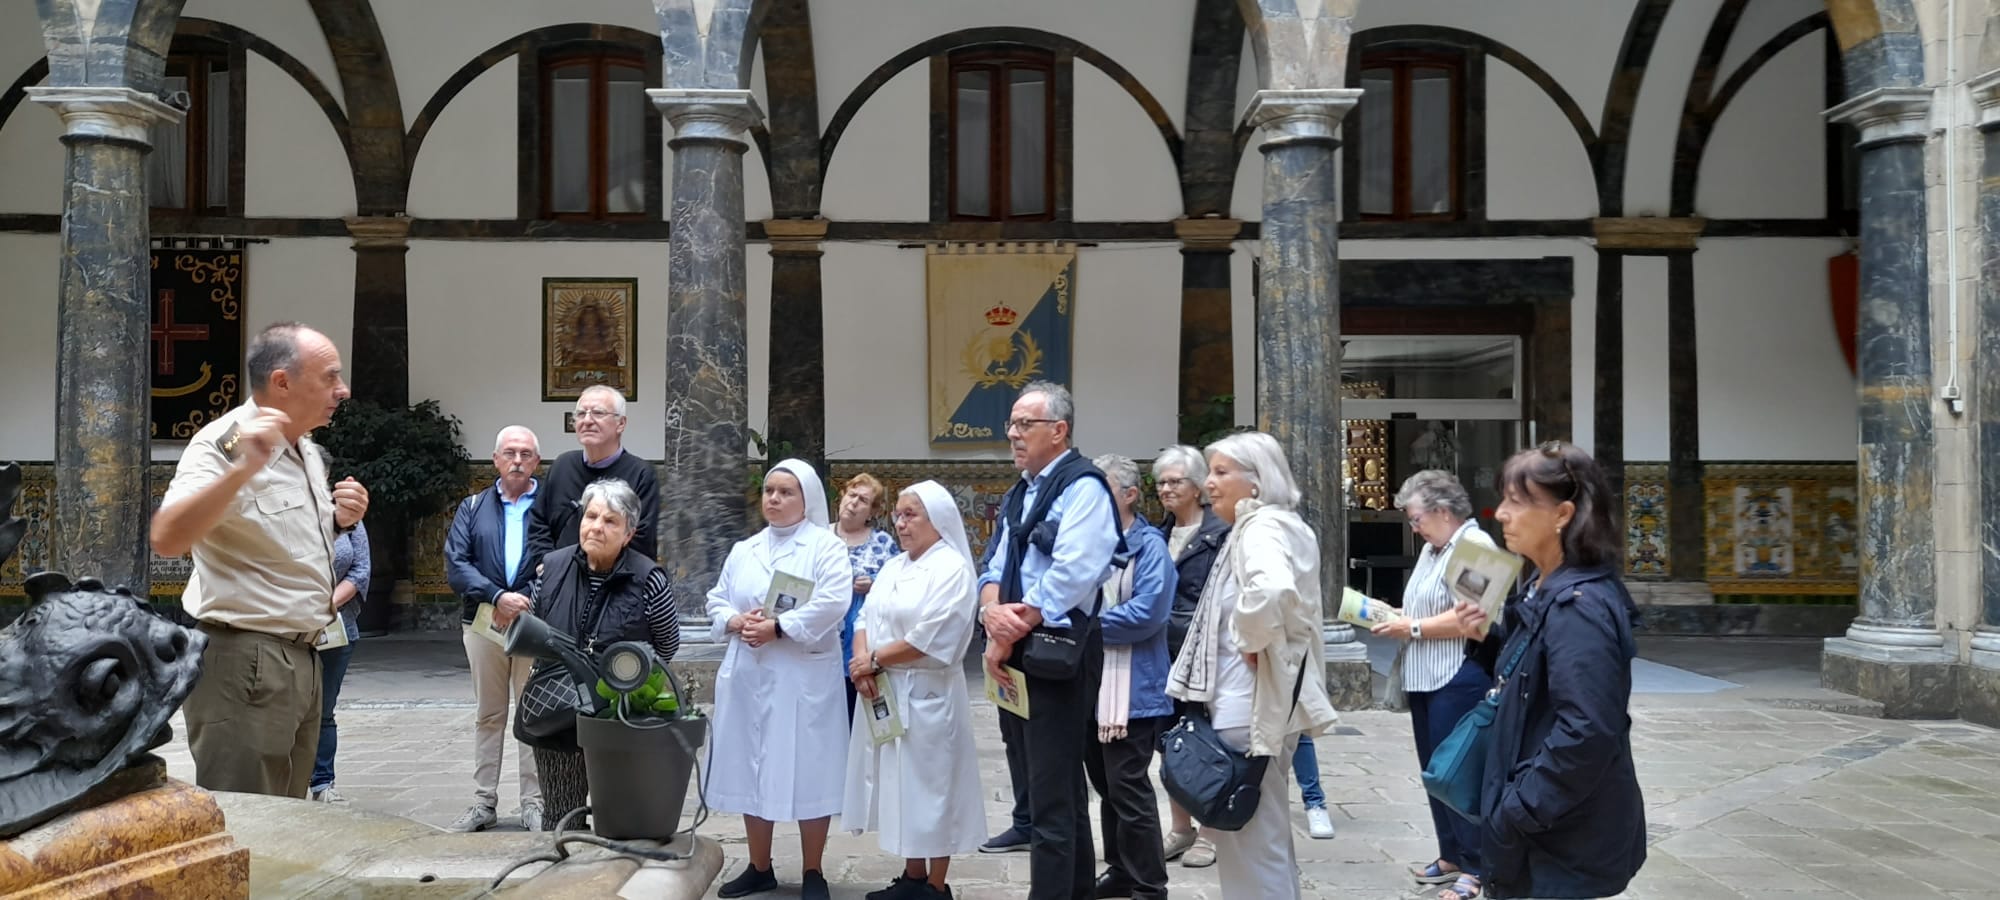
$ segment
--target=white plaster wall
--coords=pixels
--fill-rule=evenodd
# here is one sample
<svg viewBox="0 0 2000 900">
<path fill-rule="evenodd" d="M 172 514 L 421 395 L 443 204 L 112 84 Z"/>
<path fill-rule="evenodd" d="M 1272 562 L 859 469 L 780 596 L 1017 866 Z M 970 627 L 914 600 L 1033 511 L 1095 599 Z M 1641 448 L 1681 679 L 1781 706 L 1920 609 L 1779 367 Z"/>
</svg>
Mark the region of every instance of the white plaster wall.
<svg viewBox="0 0 2000 900">
<path fill-rule="evenodd" d="M 901 52 L 934 37 L 973 27 L 1008 26 L 1041 29 L 1087 44 L 1128 70 L 1164 107 L 1178 129 L 1185 109 L 1187 56 L 1192 36 L 1194 0 L 1091 0 L 1087 2 L 994 3 L 989 0 L 812 0 L 810 7 L 822 124 L 873 70 Z M 1078 61 L 1079 74 L 1089 64 Z M 927 69 L 920 60 L 912 69 Z"/>
<path fill-rule="evenodd" d="M 1487 90 L 1487 207 L 1489 219 L 1587 218 L 1597 214 L 1596 190 L 1590 173 L 1589 158 L 1569 121 L 1538 86 L 1507 64 L 1489 58 Z"/>
<path fill-rule="evenodd" d="M 1722 0 L 1684 0 L 1673 5 L 1662 27 L 1637 98 L 1630 137 L 1624 197 L 1626 215 L 1666 215 L 1670 212 L 1671 182 L 1675 144 L 1687 89 L 1701 46 Z M 1594 116 L 1597 110 L 1586 107 Z"/>
<path fill-rule="evenodd" d="M 1771 59 L 1738 93 L 1717 123 L 1701 167 L 1696 213 L 1709 217 L 1817 218 L 1825 214 L 1826 159 L 1822 91 L 1824 51 L 1821 41 L 1808 36 Z"/>
<path fill-rule="evenodd" d="M 344 92 L 329 46 L 310 6 L 304 2 L 273 2 L 269 0 L 189 0 L 182 11 L 182 18 L 201 18 L 233 25 L 260 37 L 288 53 L 313 73 L 344 109 Z"/>
<path fill-rule="evenodd" d="M 599 23 L 626 27 L 657 34 L 659 20 L 650 4 L 628 0 L 565 0 L 559 4 L 540 0 L 478 0 L 478 14 L 470 15 L 463 3 L 432 0 L 379 0 L 373 4 L 395 72 L 406 121 L 412 121 L 453 73 L 486 50 L 536 28 L 569 23 Z M 510 129 L 505 140 L 514 140 Z"/>
<path fill-rule="evenodd" d="M 1826 0 L 1761 0 L 1746 5 L 1736 31 L 1722 58 L 1718 83 L 1739 67 L 1745 59 L 1767 40 L 1799 20 L 1828 10 Z M 1824 31 L 1801 39 L 1822 47 Z"/>
<path fill-rule="evenodd" d="M 637 277 L 638 399 L 629 405 L 625 446 L 652 460 L 664 453 L 663 399 L 665 364 L 668 256 L 661 245 L 647 243 L 543 242 L 465 242 L 412 240 L 408 258 L 411 399 L 436 398 L 447 412 L 462 418 L 467 445 L 477 457 L 502 426 L 525 423 L 541 437 L 547 457 L 576 446 L 573 436 L 562 432 L 562 412 L 574 408 L 574 402 L 543 402 L 541 376 L 541 282 L 546 276 Z M 747 252 L 751 427 L 762 429 L 766 383 L 770 258 L 754 246 Z"/>
<path fill-rule="evenodd" d="M 408 213 L 417 218 L 514 218 L 517 212 L 518 182 L 518 97 L 519 57 L 502 60 L 466 86 L 436 118 L 416 153 L 407 198 Z"/>
<path fill-rule="evenodd" d="M 0 329 L 0 384 L 7 385 L 0 398 L 0 459 L 45 460 L 53 458 L 53 422 L 56 392 L 57 289 L 59 281 L 59 239 L 57 235 L 0 233 L 0 270 L 9 274 L 0 284 L 0 307 L 7 310 L 8 326 Z"/>
<path fill-rule="evenodd" d="M 1858 440 L 1856 383 L 1839 348 L 1830 313 L 1827 260 L 1844 250 L 1842 241 L 1829 239 L 1707 239 L 1694 256 L 1701 450 L 1704 460 L 1853 460 Z"/>
<path fill-rule="evenodd" d="M 928 342 L 923 251 L 880 244 L 829 244 L 822 262 L 826 308 L 826 361 L 829 457 L 854 459 L 907 458 L 1005 459 L 1005 450 L 936 450 L 928 444 Z M 1180 293 L 1179 247 L 1172 244 L 1086 248 L 1079 251 L 1074 329 L 1077 352 L 1072 384 L 1077 406 L 1079 445 L 1091 454 L 1112 452 L 1146 458 L 1173 441 L 1177 430 L 1178 304 Z"/>
<path fill-rule="evenodd" d="M 927 221 L 929 217 L 929 85 L 927 65 L 918 64 L 893 77 L 861 107 L 840 138 L 825 173 L 826 182 L 822 194 L 822 213 L 830 219 L 872 221 Z M 823 106 L 823 128 L 834 108 Z"/>
<path fill-rule="evenodd" d="M 1176 218 L 1183 212 L 1177 171 L 1170 151 L 1154 122 L 1120 85 L 1094 67 L 1078 64 L 1074 71 L 1074 147 L 1073 212 L 1077 221 L 1162 221 Z"/>
<path fill-rule="evenodd" d="M 1665 461 L 1669 454 L 1668 392 L 1668 263 L 1664 258 L 1638 256 L 1624 260 L 1623 328 L 1624 332 L 1624 455 L 1628 461 Z"/>
<path fill-rule="evenodd" d="M 60 141 L 63 130 L 59 117 L 51 110 L 39 104 L 24 101 L 0 128 L 0 212 L 58 214 L 62 211 L 66 152 Z"/>
<path fill-rule="evenodd" d="M 300 85 L 272 63 L 251 54 L 246 70 L 245 165 L 244 211 L 248 216 L 333 217 L 352 215 L 357 209 L 351 168 L 337 134 L 323 112 Z"/>
</svg>

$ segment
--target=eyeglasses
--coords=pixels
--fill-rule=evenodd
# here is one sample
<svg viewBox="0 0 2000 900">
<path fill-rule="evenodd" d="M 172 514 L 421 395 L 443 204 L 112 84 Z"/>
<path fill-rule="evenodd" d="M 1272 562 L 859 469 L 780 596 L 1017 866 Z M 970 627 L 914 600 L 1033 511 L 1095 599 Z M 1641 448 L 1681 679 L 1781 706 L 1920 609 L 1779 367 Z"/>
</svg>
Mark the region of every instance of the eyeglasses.
<svg viewBox="0 0 2000 900">
<path fill-rule="evenodd" d="M 1178 489 L 1182 487 L 1191 486 L 1193 483 L 1193 479 L 1182 477 L 1157 479 L 1156 484 L 1159 489 Z"/>
<path fill-rule="evenodd" d="M 1421 510 L 1408 512 L 1408 522 L 1412 530 L 1419 529 L 1427 513 Z"/>
<path fill-rule="evenodd" d="M 527 449 L 511 449 L 500 451 L 497 455 L 504 459 L 514 460 L 529 459 L 535 458 L 538 454 L 535 451 Z"/>
<path fill-rule="evenodd" d="M 1010 433 L 1017 432 L 1025 432 L 1038 425 L 1053 424 L 1063 420 L 1044 418 L 1028 418 L 1026 419 L 1011 419 L 1006 424 L 1006 431 Z"/>
<path fill-rule="evenodd" d="M 593 409 L 579 409 L 574 412 L 575 418 L 582 420 L 603 420 L 621 417 L 612 410 L 591 408 Z"/>
<path fill-rule="evenodd" d="M 892 521 L 899 523 L 907 521 L 914 521 L 925 518 L 922 514 L 914 513 L 907 513 L 900 511 L 894 511 L 891 516 Z"/>
</svg>

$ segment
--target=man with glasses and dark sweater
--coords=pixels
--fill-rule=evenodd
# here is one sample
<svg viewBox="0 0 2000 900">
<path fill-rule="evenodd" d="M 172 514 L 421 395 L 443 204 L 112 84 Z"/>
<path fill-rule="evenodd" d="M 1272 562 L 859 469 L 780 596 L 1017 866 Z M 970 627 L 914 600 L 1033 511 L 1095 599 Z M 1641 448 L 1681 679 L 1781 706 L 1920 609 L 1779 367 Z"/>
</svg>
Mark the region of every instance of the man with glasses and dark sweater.
<svg viewBox="0 0 2000 900">
<path fill-rule="evenodd" d="M 576 435 L 582 450 L 565 452 L 551 465 L 528 516 L 529 553 L 537 565 L 545 552 L 579 543 L 580 501 L 584 487 L 603 479 L 622 479 L 639 497 L 641 514 L 630 546 L 658 561 L 658 523 L 660 511 L 657 479 L 651 463 L 622 449 L 622 435 L 627 423 L 623 394 L 607 385 L 593 385 L 580 394 L 574 414 Z"/>
</svg>

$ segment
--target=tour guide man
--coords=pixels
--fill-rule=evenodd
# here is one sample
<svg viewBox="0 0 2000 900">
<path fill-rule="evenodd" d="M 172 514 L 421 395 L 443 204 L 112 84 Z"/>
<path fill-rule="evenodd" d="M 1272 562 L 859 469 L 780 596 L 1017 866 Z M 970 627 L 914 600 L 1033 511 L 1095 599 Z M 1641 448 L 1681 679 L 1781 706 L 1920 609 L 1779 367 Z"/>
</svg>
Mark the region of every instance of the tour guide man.
<svg viewBox="0 0 2000 900">
<path fill-rule="evenodd" d="M 150 532 L 153 550 L 166 558 L 192 553 L 192 568 L 182 604 L 208 638 L 200 679 L 183 706 L 198 784 L 201 788 L 306 798 L 321 725 L 321 675 L 316 643 L 338 619 L 333 604 L 333 544 L 337 532 L 353 528 L 368 510 L 368 492 L 350 476 L 329 489 L 326 462 L 307 434 L 329 422 L 338 404 L 349 396 L 338 351 L 325 335 L 293 322 L 266 327 L 250 344 L 245 367 L 252 399 L 197 431 L 183 453 Z"/>
<path fill-rule="evenodd" d="M 1037 627 L 1062 628 L 1092 622 L 1099 611 L 1094 605 L 1120 540 L 1110 487 L 1097 467 L 1070 448 L 1074 409 L 1068 390 L 1058 385 L 1037 381 L 1026 386 L 1013 406 L 1006 428 L 1015 463 L 1024 476 L 1005 496 L 1003 521 L 993 540 L 998 544 L 980 581 L 980 619 L 989 639 L 984 661 L 990 677 L 1006 680 L 998 666 L 1019 661 L 1014 648 Z M 1030 900 L 1052 900 L 1094 896 L 1095 863 L 1082 758 L 1096 704 L 1104 652 L 1100 632 L 1090 628 L 1075 677 L 1061 680 L 1024 676 L 1031 717 L 1025 720 L 1003 711 L 999 714 L 1013 778 L 1029 803 Z"/>
</svg>

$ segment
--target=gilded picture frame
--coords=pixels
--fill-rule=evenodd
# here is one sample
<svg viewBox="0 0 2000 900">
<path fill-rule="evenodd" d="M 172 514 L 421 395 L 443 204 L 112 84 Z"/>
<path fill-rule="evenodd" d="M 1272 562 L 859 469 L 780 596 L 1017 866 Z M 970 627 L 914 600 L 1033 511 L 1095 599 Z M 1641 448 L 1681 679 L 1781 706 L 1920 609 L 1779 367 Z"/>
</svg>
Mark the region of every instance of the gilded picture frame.
<svg viewBox="0 0 2000 900">
<path fill-rule="evenodd" d="M 556 402 L 575 400 L 584 389 L 596 384 L 606 384 L 622 392 L 627 401 L 638 400 L 636 348 L 637 278 L 550 277 L 542 279 L 543 343 L 543 401 Z"/>
</svg>

